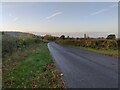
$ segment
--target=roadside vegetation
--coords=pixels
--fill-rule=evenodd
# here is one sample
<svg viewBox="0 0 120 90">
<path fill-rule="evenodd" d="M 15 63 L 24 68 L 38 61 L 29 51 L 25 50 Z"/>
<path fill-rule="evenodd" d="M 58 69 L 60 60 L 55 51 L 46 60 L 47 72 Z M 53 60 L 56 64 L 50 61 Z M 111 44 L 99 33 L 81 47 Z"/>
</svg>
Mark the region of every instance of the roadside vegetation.
<svg viewBox="0 0 120 90">
<path fill-rule="evenodd" d="M 107 38 L 91 38 L 89 37 L 85 38 L 87 37 L 83 38 L 70 38 L 69 36 L 65 38 L 65 37 L 63 34 L 60 38 L 55 41 L 56 43 L 64 45 L 74 46 L 81 47 L 87 50 L 93 51 L 95 52 L 104 54 L 113 56 L 117 57 L 120 56 L 118 52 L 119 46 L 118 48 L 118 44 L 120 43 L 120 40 L 115 38 L 115 35 L 108 35 Z"/>
<path fill-rule="evenodd" d="M 62 37 L 57 37 L 49 35 L 42 36 L 42 37 L 27 33 L 15 32 L 2 32 L 2 87 L 5 88 L 65 88 L 65 87 L 61 79 L 61 78 L 60 74 L 56 71 L 56 68 L 49 51 L 47 47 L 47 43 L 53 41 L 54 41 L 59 44 L 64 45 L 74 46 L 79 47 L 86 50 L 93 51 L 99 53 L 105 54 L 107 55 L 111 55 L 116 57 L 120 56 L 120 54 L 118 54 L 120 42 L 120 39 L 116 39 L 115 35 L 108 35 L 107 38 L 93 38 L 87 37 L 81 38 L 66 37 L 63 35 L 60 36 Z"/>
<path fill-rule="evenodd" d="M 25 49 L 29 46 L 35 44 L 42 42 L 41 41 L 40 37 L 36 36 L 32 34 L 26 33 L 20 33 L 19 35 L 15 36 L 13 36 L 17 34 L 17 32 L 15 32 L 15 33 L 11 35 L 11 33 L 6 32 L 2 32 L 2 57 L 3 59 L 10 56 L 13 52 L 20 51 L 24 50 Z"/>
<path fill-rule="evenodd" d="M 64 88 L 64 85 L 61 79 L 60 75 L 57 71 L 51 56 L 47 47 L 47 43 L 42 40 L 40 36 L 38 36 L 31 34 L 26 33 L 22 33 L 16 36 L 8 34 L 7 34 L 3 32 L 2 35 L 2 57 L 3 55 L 2 62 L 2 87 L 5 88 Z"/>
<path fill-rule="evenodd" d="M 83 49 L 91 51 L 102 54 L 106 55 L 115 56 L 113 57 L 118 57 L 119 55 L 118 50 L 115 50 L 111 49 L 113 50 L 109 49 L 110 50 L 101 49 L 89 48 L 83 48 Z"/>
<path fill-rule="evenodd" d="M 0 31 L 0 88 L 2 88 L 2 33 Z"/>
</svg>

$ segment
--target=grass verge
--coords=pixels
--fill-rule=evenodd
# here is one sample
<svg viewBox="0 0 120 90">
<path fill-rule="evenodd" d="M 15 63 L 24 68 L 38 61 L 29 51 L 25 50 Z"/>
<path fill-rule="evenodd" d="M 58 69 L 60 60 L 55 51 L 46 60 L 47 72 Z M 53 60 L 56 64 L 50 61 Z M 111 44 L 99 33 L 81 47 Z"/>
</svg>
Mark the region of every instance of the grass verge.
<svg viewBox="0 0 120 90">
<path fill-rule="evenodd" d="M 33 49 L 28 48 L 28 50 L 30 53 L 25 56 L 25 57 L 20 60 L 21 59 L 11 60 L 7 61 L 7 59 L 3 64 L 3 78 L 2 83 L 3 81 L 3 87 L 6 88 L 64 88 L 64 84 L 63 84 L 59 74 L 57 72 L 55 66 L 48 49 L 46 43 L 42 43 L 42 44 L 37 45 L 35 50 Z M 22 53 L 26 53 L 24 50 Z M 13 56 L 12 58 L 14 58 Z"/>
<path fill-rule="evenodd" d="M 91 51 L 102 54 L 108 55 L 112 56 L 117 57 L 119 56 L 118 51 L 119 50 L 110 50 L 100 49 L 88 48 L 82 48 L 89 51 Z"/>
</svg>

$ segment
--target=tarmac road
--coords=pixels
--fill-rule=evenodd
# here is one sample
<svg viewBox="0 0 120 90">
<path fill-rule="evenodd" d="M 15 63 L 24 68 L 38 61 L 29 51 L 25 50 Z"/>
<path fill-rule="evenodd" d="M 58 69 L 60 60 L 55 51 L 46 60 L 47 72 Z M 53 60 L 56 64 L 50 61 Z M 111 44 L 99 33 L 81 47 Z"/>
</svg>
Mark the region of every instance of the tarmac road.
<svg viewBox="0 0 120 90">
<path fill-rule="evenodd" d="M 113 57 L 100 54 L 93 52 L 88 51 L 75 47 L 70 47 L 59 45 L 53 42 L 49 42 L 51 43 L 48 43 L 48 47 L 51 54 L 54 59 L 56 66 L 59 72 L 62 72 L 63 74 L 62 78 L 64 82 L 66 87 L 69 88 L 117 88 L 118 86 L 118 59 Z"/>
</svg>

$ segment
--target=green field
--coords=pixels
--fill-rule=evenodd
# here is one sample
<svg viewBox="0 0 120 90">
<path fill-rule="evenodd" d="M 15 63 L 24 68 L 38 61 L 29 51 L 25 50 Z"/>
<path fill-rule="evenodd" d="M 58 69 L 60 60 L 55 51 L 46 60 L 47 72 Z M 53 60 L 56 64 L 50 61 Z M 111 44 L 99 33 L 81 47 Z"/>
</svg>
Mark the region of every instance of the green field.
<svg viewBox="0 0 120 90">
<path fill-rule="evenodd" d="M 15 56 L 17 54 L 15 54 L 8 60 L 7 60 L 3 62 L 3 87 L 6 88 L 62 88 L 64 87 L 64 83 L 63 85 L 60 75 L 57 73 L 56 68 L 53 61 L 51 56 L 47 47 L 47 43 L 41 43 L 33 47 L 35 48 L 33 50 L 32 47 L 25 49 L 27 50 L 22 51 L 23 55 Z M 15 61 L 15 57 L 19 58 L 18 59 L 18 62 L 17 59 Z M 12 57 L 12 60 L 9 60 L 11 59 Z M 26 52 L 27 51 L 29 52 Z"/>
</svg>

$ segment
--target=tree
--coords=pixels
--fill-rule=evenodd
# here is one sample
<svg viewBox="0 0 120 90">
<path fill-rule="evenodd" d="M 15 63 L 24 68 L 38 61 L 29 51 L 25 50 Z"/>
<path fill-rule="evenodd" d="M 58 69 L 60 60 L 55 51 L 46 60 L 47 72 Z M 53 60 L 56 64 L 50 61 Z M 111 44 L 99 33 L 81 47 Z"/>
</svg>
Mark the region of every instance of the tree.
<svg viewBox="0 0 120 90">
<path fill-rule="evenodd" d="M 60 38 L 62 39 L 65 39 L 65 36 L 63 35 L 62 34 Z"/>
<path fill-rule="evenodd" d="M 57 40 L 56 39 L 56 37 L 49 35 L 45 35 L 44 38 L 44 40 L 53 41 Z"/>
<path fill-rule="evenodd" d="M 2 32 L 2 35 L 6 34 L 4 33 L 6 32 Z"/>
<path fill-rule="evenodd" d="M 67 39 L 69 39 L 69 36 L 67 36 Z"/>
<path fill-rule="evenodd" d="M 107 39 L 116 39 L 116 38 L 115 34 L 111 34 L 107 36 Z"/>
<path fill-rule="evenodd" d="M 79 40 L 79 37 L 77 37 L 76 40 Z"/>
</svg>

